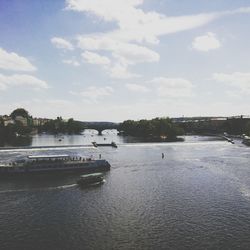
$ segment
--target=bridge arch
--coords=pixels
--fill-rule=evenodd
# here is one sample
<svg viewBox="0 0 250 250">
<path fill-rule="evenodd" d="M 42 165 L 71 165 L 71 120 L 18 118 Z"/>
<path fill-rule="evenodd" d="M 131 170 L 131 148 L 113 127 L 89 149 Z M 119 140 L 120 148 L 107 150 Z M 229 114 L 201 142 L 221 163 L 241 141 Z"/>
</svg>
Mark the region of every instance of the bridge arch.
<svg viewBox="0 0 250 250">
<path fill-rule="evenodd" d="M 89 122 L 84 124 L 86 124 L 86 129 L 93 129 L 97 131 L 98 133 L 98 135 L 102 135 L 104 130 L 110 130 L 114 129 L 118 130 L 118 125 L 117 123 L 107 122 Z"/>
</svg>

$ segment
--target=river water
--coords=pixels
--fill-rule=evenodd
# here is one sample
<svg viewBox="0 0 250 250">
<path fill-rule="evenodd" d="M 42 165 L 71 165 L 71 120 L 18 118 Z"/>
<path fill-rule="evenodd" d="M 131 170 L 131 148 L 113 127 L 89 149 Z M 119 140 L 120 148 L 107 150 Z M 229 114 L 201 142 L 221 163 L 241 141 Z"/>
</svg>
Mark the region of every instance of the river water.
<svg viewBox="0 0 250 250">
<path fill-rule="evenodd" d="M 119 145 L 117 149 L 109 147 L 101 148 L 85 147 L 77 148 L 8 150 L 0 151 L 0 163 L 23 157 L 27 155 L 64 153 L 77 154 L 88 156 L 92 155 L 97 158 L 101 156 L 109 161 L 112 167 L 110 171 L 105 174 L 105 184 L 80 188 L 75 184 L 80 174 L 75 175 L 23 178 L 14 179 L 10 178 L 0 179 L 0 249 L 26 249 L 127 249 L 250 249 L 250 148 L 243 145 L 239 142 L 233 144 L 210 137 L 200 137 L 186 136 L 184 142 L 172 143 L 127 143 L 128 140 L 111 133 L 101 136 L 94 135 L 90 133 L 85 135 L 56 137 L 48 135 L 33 136 L 32 142 L 33 146 L 80 144 L 90 145 L 91 141 L 106 142 L 116 141 Z M 165 156 L 162 160 L 162 152 Z"/>
</svg>

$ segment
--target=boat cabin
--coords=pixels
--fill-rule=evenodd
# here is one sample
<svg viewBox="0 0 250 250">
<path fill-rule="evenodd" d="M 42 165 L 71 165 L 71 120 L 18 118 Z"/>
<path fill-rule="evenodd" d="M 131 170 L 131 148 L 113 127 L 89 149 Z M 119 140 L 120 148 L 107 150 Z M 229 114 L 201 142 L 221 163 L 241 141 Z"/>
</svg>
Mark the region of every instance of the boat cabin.
<svg viewBox="0 0 250 250">
<path fill-rule="evenodd" d="M 66 155 L 40 155 L 32 156 L 28 156 L 28 159 L 34 161 L 59 161 L 57 160 L 63 161 L 70 160 L 71 158 L 70 156 L 65 154 Z"/>
</svg>

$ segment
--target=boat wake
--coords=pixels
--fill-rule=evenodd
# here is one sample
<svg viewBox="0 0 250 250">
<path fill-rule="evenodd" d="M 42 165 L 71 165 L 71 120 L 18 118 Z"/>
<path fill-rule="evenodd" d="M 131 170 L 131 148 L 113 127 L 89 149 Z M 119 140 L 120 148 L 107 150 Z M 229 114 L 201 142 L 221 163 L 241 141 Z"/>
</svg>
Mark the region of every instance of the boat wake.
<svg viewBox="0 0 250 250">
<path fill-rule="evenodd" d="M 1 190 L 0 193 L 0 194 L 11 193 L 27 192 L 40 191 L 55 190 L 60 189 L 64 189 L 71 188 L 77 186 L 77 184 L 76 183 L 72 184 L 64 185 L 52 187 L 38 188 L 22 189 L 5 190 Z"/>
<path fill-rule="evenodd" d="M 73 184 L 64 185 L 60 186 L 52 187 L 47 188 L 47 190 L 63 189 L 71 188 L 77 186 L 77 184 L 75 183 Z"/>
</svg>

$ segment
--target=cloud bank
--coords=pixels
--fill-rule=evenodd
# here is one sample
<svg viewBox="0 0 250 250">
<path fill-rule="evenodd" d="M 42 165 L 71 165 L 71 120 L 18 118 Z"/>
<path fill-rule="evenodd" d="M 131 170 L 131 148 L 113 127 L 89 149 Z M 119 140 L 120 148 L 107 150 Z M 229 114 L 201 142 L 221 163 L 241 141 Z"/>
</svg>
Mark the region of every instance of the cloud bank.
<svg viewBox="0 0 250 250">
<path fill-rule="evenodd" d="M 83 56 L 86 62 L 93 64 L 93 59 L 96 64 L 109 64 L 109 68 L 104 68 L 111 78 L 125 79 L 138 77 L 138 74 L 130 71 L 131 66 L 141 63 L 152 63 L 159 62 L 160 58 L 159 54 L 155 49 L 162 36 L 201 27 L 217 19 L 227 16 L 243 13 L 250 13 L 250 7 L 241 8 L 228 11 L 205 13 L 200 13 L 195 15 L 169 16 L 153 11 L 144 11 L 140 6 L 145 2 L 142 0 L 74 0 L 66 0 L 66 10 L 86 13 L 91 15 L 106 22 L 112 22 L 116 24 L 117 28 L 106 32 L 78 35 L 76 38 L 77 47 L 84 51 Z M 214 33 L 210 32 L 202 36 L 195 38 L 193 42 L 193 48 L 200 51 L 207 51 L 220 48 L 221 44 Z M 61 42 L 70 49 L 72 48 L 71 44 L 66 45 L 67 41 Z M 99 58 L 89 59 L 95 55 L 90 53 L 97 53 Z M 103 51 L 107 54 L 101 59 Z"/>
<path fill-rule="evenodd" d="M 10 87 L 28 87 L 36 89 L 48 89 L 49 87 L 47 83 L 33 76 L 25 74 L 16 74 L 9 76 L 5 76 L 7 75 L 0 74 L 0 89 L 4 90 Z"/>
<path fill-rule="evenodd" d="M 13 52 L 8 52 L 1 48 L 0 49 L 0 69 L 8 70 L 13 71 L 28 71 L 33 72 L 31 71 L 36 71 L 36 67 L 32 65 L 28 59 Z"/>
</svg>

